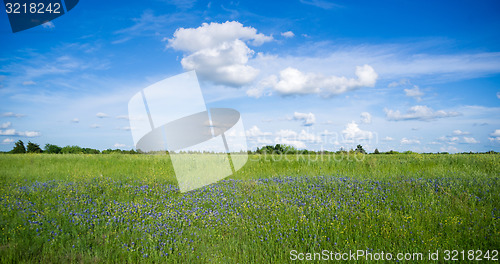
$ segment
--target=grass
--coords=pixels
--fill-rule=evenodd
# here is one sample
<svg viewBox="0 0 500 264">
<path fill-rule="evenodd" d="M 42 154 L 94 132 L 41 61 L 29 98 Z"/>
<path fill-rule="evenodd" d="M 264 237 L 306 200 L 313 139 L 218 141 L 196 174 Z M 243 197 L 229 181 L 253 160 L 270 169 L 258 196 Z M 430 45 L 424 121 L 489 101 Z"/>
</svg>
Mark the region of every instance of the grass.
<svg viewBox="0 0 500 264">
<path fill-rule="evenodd" d="M 0 155 L 0 259 L 2 263 L 19 262 L 93 262 L 250 263 L 270 262 L 279 263 L 292 261 L 290 251 L 320 253 L 324 250 L 343 252 L 359 250 L 375 253 L 382 251 L 396 253 L 422 253 L 425 261 L 429 251 L 440 251 L 440 262 L 444 259 L 443 250 L 474 250 L 491 251 L 500 249 L 500 155 L 424 155 L 418 154 L 398 155 L 322 156 L 269 156 L 251 155 L 247 164 L 234 175 L 222 181 L 188 193 L 179 194 L 169 156 L 127 155 L 35 155 Z"/>
</svg>

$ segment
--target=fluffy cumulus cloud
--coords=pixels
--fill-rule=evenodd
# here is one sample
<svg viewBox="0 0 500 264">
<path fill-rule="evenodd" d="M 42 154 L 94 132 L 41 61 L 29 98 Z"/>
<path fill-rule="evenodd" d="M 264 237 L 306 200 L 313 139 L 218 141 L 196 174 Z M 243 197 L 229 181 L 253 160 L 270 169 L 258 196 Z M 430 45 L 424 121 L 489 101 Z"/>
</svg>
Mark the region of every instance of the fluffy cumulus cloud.
<svg viewBox="0 0 500 264">
<path fill-rule="evenodd" d="M 361 118 L 361 122 L 365 124 L 370 124 L 372 119 L 372 118 L 371 114 L 367 112 L 363 112 L 363 114 L 362 112 L 360 116 Z"/>
<path fill-rule="evenodd" d="M 402 114 L 399 110 L 393 111 L 395 110 L 385 109 L 387 119 L 391 121 L 395 121 L 414 120 L 428 121 L 440 118 L 454 117 L 462 115 L 458 112 L 451 111 L 449 112 L 442 110 L 434 111 L 434 110 L 424 105 L 417 105 L 412 107 L 408 110 L 406 114 Z"/>
<path fill-rule="evenodd" d="M 292 31 L 288 31 L 286 32 L 282 32 L 281 35 L 282 36 L 286 38 L 291 38 L 295 36 L 295 35 Z"/>
<path fill-rule="evenodd" d="M 5 130 L 0 130 L 0 135 L 3 136 L 15 136 L 32 137 L 37 137 L 41 135 L 41 133 L 37 131 L 16 131 L 16 129 L 9 129 Z"/>
<path fill-rule="evenodd" d="M 9 136 L 16 135 L 16 130 L 14 129 L 9 129 L 5 130 L 0 130 L 0 135 L 3 136 Z"/>
<path fill-rule="evenodd" d="M 392 141 L 395 139 L 389 136 L 387 136 L 381 140 L 386 141 L 388 141 L 386 142 Z"/>
<path fill-rule="evenodd" d="M 114 146 L 116 148 L 122 148 L 127 146 L 124 144 L 119 143 L 115 143 Z"/>
<path fill-rule="evenodd" d="M 409 145 L 420 144 L 420 141 L 416 139 L 412 139 L 402 138 L 400 142 L 403 145 Z"/>
<path fill-rule="evenodd" d="M 19 137 L 20 136 L 31 137 L 37 137 L 41 135 L 41 133 L 37 131 L 25 131 L 23 132 L 18 132 Z"/>
<path fill-rule="evenodd" d="M 257 77 L 259 70 L 246 64 L 255 52 L 246 45 L 248 44 L 258 46 L 273 40 L 273 36 L 267 36 L 261 33 L 257 33 L 256 29 L 252 27 L 245 27 L 241 23 L 234 21 L 223 23 L 203 23 L 199 28 L 180 28 L 175 31 L 173 38 L 168 39 L 167 47 L 184 52 L 185 53 L 181 63 L 184 69 L 189 70 L 196 70 L 199 76 L 214 83 L 237 87 L 250 83 Z"/>
<path fill-rule="evenodd" d="M 414 87 L 410 89 L 404 89 L 406 96 L 412 97 L 416 99 L 417 101 L 421 101 L 422 100 L 421 98 L 424 94 L 419 88 L 417 85 L 414 85 Z"/>
<path fill-rule="evenodd" d="M 458 130 L 454 130 L 453 133 L 455 135 L 468 135 L 471 133 L 464 131 Z"/>
<path fill-rule="evenodd" d="M 348 123 L 345 128 L 342 132 L 345 141 L 349 141 L 351 142 L 353 141 L 368 140 L 373 138 L 373 133 L 370 131 L 366 131 L 359 128 L 358 124 L 355 121 L 351 121 L 353 122 Z"/>
<path fill-rule="evenodd" d="M 314 124 L 316 119 L 314 114 L 310 112 L 311 113 L 306 113 L 294 112 L 293 119 L 294 120 L 298 120 L 302 121 L 304 126 L 310 126 Z"/>
<path fill-rule="evenodd" d="M 325 97 L 330 97 L 363 87 L 372 87 L 375 85 L 378 75 L 372 67 L 368 65 L 361 66 L 357 66 L 356 69 L 355 74 L 358 78 L 350 78 L 335 76 L 327 76 L 315 73 L 305 73 L 295 68 L 289 67 L 279 72 L 279 76 L 272 75 L 263 80 L 260 84 L 261 88 L 254 88 L 249 90 L 248 95 L 259 97 L 264 90 L 263 88 L 270 88 L 282 95 L 294 95 L 315 94 L 319 94 Z"/>
<path fill-rule="evenodd" d="M 476 138 L 470 137 L 463 137 L 463 142 L 467 144 L 476 144 L 480 142 L 475 139 Z"/>
<path fill-rule="evenodd" d="M 496 129 L 493 133 L 490 134 L 489 140 L 493 142 L 500 142 L 500 129 Z"/>
<path fill-rule="evenodd" d="M 298 140 L 309 142 L 321 143 L 322 142 L 321 137 L 318 136 L 314 134 L 308 132 L 304 130 L 300 130 L 302 131 L 298 134 Z"/>
</svg>

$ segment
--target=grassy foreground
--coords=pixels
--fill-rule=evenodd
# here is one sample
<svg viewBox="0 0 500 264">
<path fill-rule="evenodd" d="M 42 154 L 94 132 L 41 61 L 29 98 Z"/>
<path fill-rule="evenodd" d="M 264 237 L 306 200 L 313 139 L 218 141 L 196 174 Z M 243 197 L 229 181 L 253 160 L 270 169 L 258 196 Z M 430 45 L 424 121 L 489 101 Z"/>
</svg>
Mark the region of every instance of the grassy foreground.
<svg viewBox="0 0 500 264">
<path fill-rule="evenodd" d="M 474 258 L 481 252 L 481 259 L 491 258 L 500 247 L 500 155 L 484 155 L 378 155 L 350 156 L 250 156 L 247 164 L 234 175 L 221 182 L 187 193 L 179 194 L 169 156 L 127 155 L 34 155 L 0 155 L 0 259 L 1 263 L 20 262 L 86 262 L 259 263 L 283 263 L 297 258 L 299 253 L 345 252 L 362 250 L 366 253 L 390 253 L 394 262 L 398 253 L 422 253 L 422 261 L 427 262 L 429 252 L 439 251 L 439 262 L 446 260 L 444 250 L 467 250 L 457 255 L 458 261 L 468 257 L 468 250 L 474 250 Z M 319 260 L 318 255 L 307 255 Z"/>
</svg>

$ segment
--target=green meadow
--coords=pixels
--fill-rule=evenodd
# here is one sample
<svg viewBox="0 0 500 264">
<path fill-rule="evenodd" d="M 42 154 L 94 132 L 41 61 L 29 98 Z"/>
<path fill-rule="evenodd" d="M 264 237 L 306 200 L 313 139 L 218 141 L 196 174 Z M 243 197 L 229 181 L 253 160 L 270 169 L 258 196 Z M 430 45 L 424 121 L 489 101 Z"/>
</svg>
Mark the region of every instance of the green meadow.
<svg viewBox="0 0 500 264">
<path fill-rule="evenodd" d="M 397 259 L 398 252 L 418 258 L 420 253 L 424 264 L 430 252 L 439 252 L 439 264 L 454 256 L 460 262 L 480 259 L 491 262 L 499 259 L 500 239 L 500 154 L 410 154 L 250 155 L 247 164 L 233 175 L 221 181 L 187 193 L 180 193 L 172 166 L 168 155 L 138 155 L 118 154 L 102 155 L 56 154 L 2 154 L 0 158 L 0 257 L 1 263 L 138 263 L 286 263 L 303 258 L 316 260 L 334 258 L 333 254 L 359 250 L 365 255 L 356 262 L 369 262 L 367 255 L 388 257 L 390 253 L 394 262 L 412 262 L 407 259 Z"/>
</svg>

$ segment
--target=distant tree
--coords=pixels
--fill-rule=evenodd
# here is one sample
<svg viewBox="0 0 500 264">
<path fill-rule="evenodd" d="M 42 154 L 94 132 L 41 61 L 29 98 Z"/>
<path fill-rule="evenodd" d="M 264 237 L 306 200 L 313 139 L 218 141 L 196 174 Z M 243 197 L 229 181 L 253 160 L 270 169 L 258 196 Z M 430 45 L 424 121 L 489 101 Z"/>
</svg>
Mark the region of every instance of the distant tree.
<svg viewBox="0 0 500 264">
<path fill-rule="evenodd" d="M 358 144 L 356 149 L 355 152 L 358 153 L 366 154 L 366 152 L 363 148 L 362 145 L 360 145 Z"/>
<path fill-rule="evenodd" d="M 83 153 L 88 154 L 100 154 L 101 152 L 99 150 L 90 148 L 84 148 L 82 149 Z"/>
<path fill-rule="evenodd" d="M 84 153 L 84 150 L 80 147 L 75 145 L 73 146 L 69 146 L 69 145 L 62 148 L 61 153 L 66 154 L 80 154 Z"/>
<path fill-rule="evenodd" d="M 27 147 L 27 152 L 30 153 L 41 153 L 43 152 L 39 145 L 40 144 L 31 143 L 33 142 L 28 142 Z"/>
<path fill-rule="evenodd" d="M 50 144 L 47 143 L 44 148 L 44 153 L 53 154 L 60 154 L 62 149 L 62 148 L 56 145 Z"/>
<path fill-rule="evenodd" d="M 380 154 L 379 150 L 377 148 L 375 149 L 373 154 Z"/>
<path fill-rule="evenodd" d="M 14 148 L 11 151 L 11 153 L 26 153 L 26 149 L 23 142 L 24 141 L 18 140 L 15 144 Z"/>
</svg>

